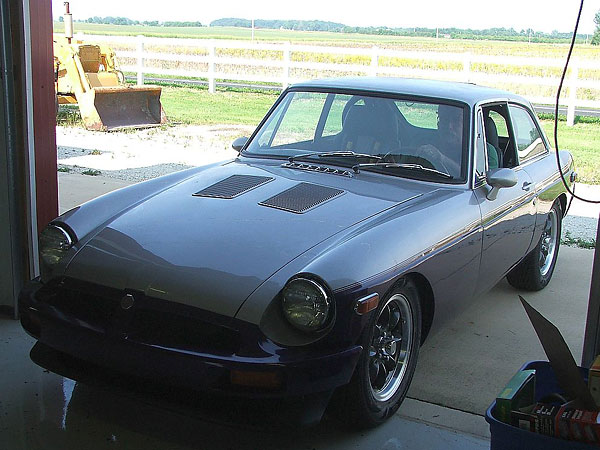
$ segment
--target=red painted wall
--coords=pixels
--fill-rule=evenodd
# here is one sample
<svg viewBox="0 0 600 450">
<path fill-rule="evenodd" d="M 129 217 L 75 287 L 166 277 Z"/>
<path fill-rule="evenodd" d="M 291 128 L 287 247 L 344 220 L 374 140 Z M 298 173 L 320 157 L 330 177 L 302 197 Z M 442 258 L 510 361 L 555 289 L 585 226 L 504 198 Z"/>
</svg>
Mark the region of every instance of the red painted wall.
<svg viewBox="0 0 600 450">
<path fill-rule="evenodd" d="M 33 112 L 36 177 L 36 185 L 37 217 L 38 231 L 42 230 L 44 226 L 58 215 L 58 192 L 57 169 L 55 94 L 53 67 L 53 37 L 51 0 L 29 0 L 30 14 L 30 26 L 31 41 Z"/>
</svg>

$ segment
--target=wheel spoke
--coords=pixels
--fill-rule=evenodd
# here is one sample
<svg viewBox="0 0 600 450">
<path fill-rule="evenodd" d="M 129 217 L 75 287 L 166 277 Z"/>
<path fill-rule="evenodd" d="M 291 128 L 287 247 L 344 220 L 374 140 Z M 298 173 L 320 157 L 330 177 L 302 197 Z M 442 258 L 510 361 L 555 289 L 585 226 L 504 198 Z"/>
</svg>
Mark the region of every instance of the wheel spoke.
<svg viewBox="0 0 600 450">
<path fill-rule="evenodd" d="M 369 376 L 371 384 L 374 385 L 377 379 L 378 375 L 380 371 L 380 364 L 378 360 L 373 358 L 370 362 L 369 367 Z"/>
<path fill-rule="evenodd" d="M 380 338 L 383 334 L 382 326 L 378 324 L 376 324 L 373 331 L 373 336 L 372 341 L 374 342 Z"/>
<path fill-rule="evenodd" d="M 388 377 L 389 370 L 388 372 L 388 370 L 384 364 L 379 364 L 379 370 L 375 379 L 374 383 L 377 387 L 382 388 L 385 384 Z"/>
<path fill-rule="evenodd" d="M 388 372 L 391 372 L 395 370 L 396 366 L 396 360 L 390 355 L 385 354 L 383 361 L 383 364 Z"/>
<path fill-rule="evenodd" d="M 390 316 L 390 311 L 389 306 L 386 306 L 381 312 L 380 316 L 378 320 L 378 325 L 380 325 L 380 330 L 383 331 L 388 331 L 387 327 L 389 326 Z"/>
<path fill-rule="evenodd" d="M 393 331 L 397 326 L 401 318 L 401 314 L 399 310 L 395 307 L 391 312 L 389 319 L 389 331 Z"/>
</svg>

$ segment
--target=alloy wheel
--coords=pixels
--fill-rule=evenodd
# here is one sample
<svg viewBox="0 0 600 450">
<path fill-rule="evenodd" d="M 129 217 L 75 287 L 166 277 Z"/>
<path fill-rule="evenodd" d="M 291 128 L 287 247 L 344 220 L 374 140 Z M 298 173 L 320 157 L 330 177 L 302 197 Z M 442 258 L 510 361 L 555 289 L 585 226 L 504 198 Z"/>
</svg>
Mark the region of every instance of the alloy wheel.
<svg viewBox="0 0 600 450">
<path fill-rule="evenodd" d="M 374 326 L 372 339 L 369 351 L 369 377 L 372 393 L 376 401 L 387 401 L 396 393 L 406 373 L 413 344 L 413 333 L 412 310 L 408 299 L 403 294 L 396 294 L 389 298 L 380 311 Z"/>
<path fill-rule="evenodd" d="M 552 265 L 557 246 L 558 238 L 558 217 L 554 208 L 549 211 L 541 238 L 540 245 L 539 263 L 540 269 L 540 273 L 544 278 L 548 273 Z"/>
</svg>

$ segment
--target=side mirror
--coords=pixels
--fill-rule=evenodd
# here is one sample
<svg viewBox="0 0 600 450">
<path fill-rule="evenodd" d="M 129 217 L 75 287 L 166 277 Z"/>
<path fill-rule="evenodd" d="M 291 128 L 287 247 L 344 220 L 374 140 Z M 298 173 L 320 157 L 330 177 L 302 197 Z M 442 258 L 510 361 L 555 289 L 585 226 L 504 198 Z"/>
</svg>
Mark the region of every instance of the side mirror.
<svg viewBox="0 0 600 450">
<path fill-rule="evenodd" d="M 497 196 L 498 191 L 502 188 L 512 187 L 516 185 L 518 181 L 517 175 L 514 170 L 507 168 L 500 168 L 491 170 L 486 173 L 487 182 L 492 188 L 486 196 L 488 200 L 495 200 Z"/>
<path fill-rule="evenodd" d="M 244 146 L 247 142 L 249 138 L 247 137 L 239 137 L 233 141 L 232 146 L 233 149 L 239 152 Z"/>
</svg>

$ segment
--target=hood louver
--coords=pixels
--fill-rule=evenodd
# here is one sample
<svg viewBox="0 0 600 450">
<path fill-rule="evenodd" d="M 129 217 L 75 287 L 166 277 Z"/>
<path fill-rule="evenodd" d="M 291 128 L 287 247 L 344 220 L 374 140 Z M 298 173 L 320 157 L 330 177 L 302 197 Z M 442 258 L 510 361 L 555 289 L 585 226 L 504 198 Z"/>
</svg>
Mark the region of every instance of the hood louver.
<svg viewBox="0 0 600 450">
<path fill-rule="evenodd" d="M 233 175 L 193 194 L 193 196 L 226 199 L 231 199 L 273 180 L 273 178 L 269 177 L 246 175 Z"/>
<path fill-rule="evenodd" d="M 305 212 L 329 200 L 342 194 L 343 190 L 307 183 L 301 183 L 280 193 L 264 201 L 259 203 L 261 205 L 300 214 Z"/>
</svg>

